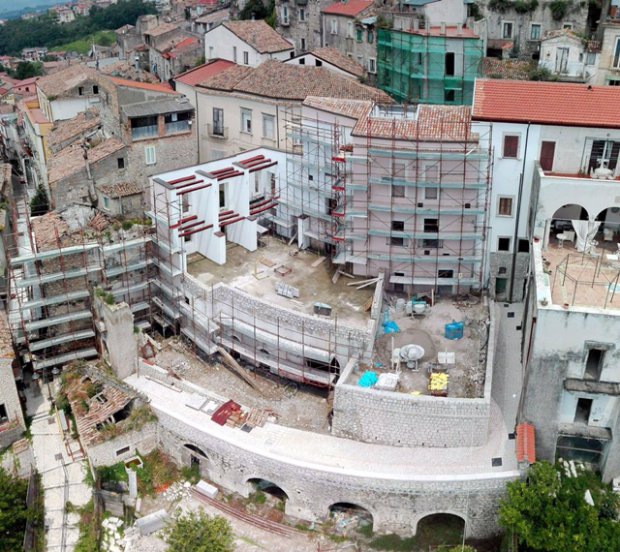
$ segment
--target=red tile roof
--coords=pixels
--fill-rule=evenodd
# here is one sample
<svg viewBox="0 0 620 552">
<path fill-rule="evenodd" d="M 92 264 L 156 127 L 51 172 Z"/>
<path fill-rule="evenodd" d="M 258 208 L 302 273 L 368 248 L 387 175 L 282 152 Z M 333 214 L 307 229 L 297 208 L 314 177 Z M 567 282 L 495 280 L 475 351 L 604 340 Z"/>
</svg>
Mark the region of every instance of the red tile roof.
<svg viewBox="0 0 620 552">
<path fill-rule="evenodd" d="M 535 440 L 535 429 L 533 425 L 528 423 L 522 423 L 517 426 L 517 458 L 518 462 L 523 462 L 525 461 L 531 464 L 536 463 Z"/>
<path fill-rule="evenodd" d="M 224 21 L 223 26 L 229 30 L 239 38 L 251 46 L 259 53 L 274 53 L 294 49 L 294 45 L 288 41 L 263 20 L 239 20 L 235 21 Z"/>
<path fill-rule="evenodd" d="M 446 26 L 445 31 L 439 26 L 435 26 L 427 29 L 421 29 L 417 31 L 409 31 L 414 34 L 425 36 L 444 36 L 450 38 L 480 38 L 471 28 L 463 27 L 459 28 L 456 26 Z"/>
<path fill-rule="evenodd" d="M 584 84 L 488 79 L 477 79 L 475 89 L 473 119 L 483 121 L 498 121 L 520 123 L 531 123 L 564 126 L 610 128 L 620 128 L 620 88 L 607 86 L 591 86 Z"/>
<path fill-rule="evenodd" d="M 351 17 L 355 17 L 373 5 L 373 0 L 350 0 L 346 2 L 338 2 L 333 4 L 322 10 L 325 14 L 346 16 Z"/>
<path fill-rule="evenodd" d="M 178 81 L 190 86 L 194 86 L 236 64 L 228 60 L 216 59 L 217 60 L 212 60 L 200 66 L 190 70 L 174 78 L 174 80 Z"/>
<path fill-rule="evenodd" d="M 116 85 L 128 87 L 148 90 L 172 94 L 176 93 L 168 83 L 159 83 L 157 84 L 134 81 L 117 77 L 111 77 L 111 79 Z"/>
</svg>

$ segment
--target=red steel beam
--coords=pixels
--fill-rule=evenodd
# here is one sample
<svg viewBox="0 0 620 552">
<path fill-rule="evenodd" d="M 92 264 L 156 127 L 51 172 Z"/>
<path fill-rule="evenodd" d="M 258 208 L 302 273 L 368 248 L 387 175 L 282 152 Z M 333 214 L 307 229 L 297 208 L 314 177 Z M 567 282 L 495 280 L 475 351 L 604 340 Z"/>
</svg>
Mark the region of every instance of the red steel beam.
<svg viewBox="0 0 620 552">
<path fill-rule="evenodd" d="M 197 180 L 187 183 L 185 183 L 175 187 L 176 190 L 185 188 L 193 186 L 204 182 L 203 178 L 199 180 Z"/>
<path fill-rule="evenodd" d="M 194 234 L 195 233 L 203 231 L 213 227 L 213 226 L 214 225 L 210 224 L 202 227 L 196 228 L 187 232 L 186 232 L 179 234 L 179 237 L 183 237 Z"/>
<path fill-rule="evenodd" d="M 264 159 L 266 157 L 263 155 L 257 155 L 257 156 L 238 162 L 238 164 L 246 166 L 244 165 L 254 162 L 258 160 Z"/>
<path fill-rule="evenodd" d="M 204 189 L 212 186 L 212 184 L 204 184 L 202 185 L 197 187 L 181 190 L 177 192 L 177 196 L 178 196 L 195 191 L 202 189 Z"/>
<path fill-rule="evenodd" d="M 167 183 L 171 185 L 175 185 L 175 184 L 189 180 L 193 179 L 196 177 L 193 175 L 185 177 L 184 177 L 169 181 Z"/>
<path fill-rule="evenodd" d="M 186 222 L 189 222 L 198 218 L 197 215 L 192 215 L 181 219 L 176 223 L 171 226 L 170 225 L 170 229 L 175 229 L 181 226 Z"/>
<path fill-rule="evenodd" d="M 241 217 L 241 216 L 234 219 L 228 220 L 223 223 L 219 224 L 220 228 L 222 228 L 230 224 L 232 224 L 243 220 L 247 217 Z"/>
<path fill-rule="evenodd" d="M 243 175 L 244 173 L 240 171 L 235 171 L 237 172 L 227 174 L 225 175 L 218 176 L 217 179 L 219 181 L 238 176 Z"/>
<path fill-rule="evenodd" d="M 265 165 L 250 169 L 249 172 L 251 173 L 256 172 L 256 171 L 265 169 L 278 164 L 278 163 L 279 162 L 275 161 Z"/>
</svg>

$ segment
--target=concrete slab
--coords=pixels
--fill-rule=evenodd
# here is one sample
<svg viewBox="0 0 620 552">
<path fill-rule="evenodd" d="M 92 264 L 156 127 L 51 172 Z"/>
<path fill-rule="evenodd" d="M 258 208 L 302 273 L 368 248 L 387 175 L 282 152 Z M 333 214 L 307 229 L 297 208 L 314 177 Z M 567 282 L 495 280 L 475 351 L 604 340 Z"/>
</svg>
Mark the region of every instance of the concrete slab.
<svg viewBox="0 0 620 552">
<path fill-rule="evenodd" d="M 364 307 L 373 294 L 374 285 L 360 290 L 345 285 L 354 281 L 348 278 L 342 278 L 335 284 L 331 283 L 335 268 L 328 263 L 323 263 L 316 265 L 317 255 L 307 251 L 300 251 L 273 237 L 266 237 L 267 246 L 251 253 L 239 245 L 227 248 L 227 260 L 225 265 L 219 265 L 197 254 L 188 257 L 187 271 L 205 285 L 209 285 L 224 282 L 269 303 L 308 314 L 314 314 L 314 302 L 326 303 L 332 307 L 332 320 L 337 315 L 339 323 L 350 327 L 365 328 L 370 317 Z M 281 282 L 300 290 L 299 298 L 291 299 L 278 294 L 275 285 Z M 292 270 L 283 277 L 273 270 L 284 265 Z"/>
</svg>

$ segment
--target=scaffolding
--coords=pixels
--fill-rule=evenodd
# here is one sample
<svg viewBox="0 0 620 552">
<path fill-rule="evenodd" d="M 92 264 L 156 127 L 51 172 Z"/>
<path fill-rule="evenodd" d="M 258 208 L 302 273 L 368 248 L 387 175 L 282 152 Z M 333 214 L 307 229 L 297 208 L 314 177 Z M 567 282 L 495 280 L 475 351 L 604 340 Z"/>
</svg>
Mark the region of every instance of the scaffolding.
<svg viewBox="0 0 620 552">
<path fill-rule="evenodd" d="M 342 367 L 338 359 L 362 358 L 368 350 L 374 333 L 364 329 L 349 328 L 335 319 L 320 318 L 299 313 L 292 309 L 271 304 L 222 282 L 215 285 L 206 285 L 190 274 L 187 268 L 187 258 L 191 251 L 184 237 L 184 226 L 195 223 L 194 217 L 199 217 L 195 204 L 209 200 L 198 193 L 192 194 L 184 206 L 175 193 L 181 181 L 187 177 L 165 181 L 156 178 L 153 189 L 151 217 L 155 226 L 153 237 L 155 262 L 159 270 L 153 297 L 155 323 L 164 330 L 187 338 L 197 356 L 210 357 L 224 348 L 240 365 L 301 383 L 329 389 L 336 383 Z M 273 177 L 264 198 L 253 197 L 249 211 L 257 211 L 260 224 L 282 230 L 294 230 L 295 224 L 281 225 L 282 220 L 273 212 L 275 202 L 287 198 L 286 191 L 277 178 Z M 227 196 L 217 208 L 220 229 L 228 222 Z M 214 172 L 207 173 L 201 170 L 189 169 L 215 178 L 213 182 L 227 178 Z M 244 160 L 235 162 L 236 166 L 245 166 L 250 172 L 255 169 Z M 272 237 L 273 240 L 283 240 L 284 245 L 294 240 Z M 218 193 L 208 197 L 221 197 Z M 330 222 L 329 216 L 323 222 Z"/>
<path fill-rule="evenodd" d="M 472 105 L 475 79 L 481 76 L 484 47 L 483 41 L 467 29 L 450 32 L 438 28 L 434 31 L 411 24 L 402 26 L 407 29 L 378 29 L 378 86 L 400 102 L 461 105 Z"/>
<path fill-rule="evenodd" d="M 23 200 L 13 202 L 12 211 L 13 231 L 5 236 L 5 248 L 8 260 L 8 305 L 9 321 L 13 338 L 24 363 L 31 363 L 33 370 L 47 370 L 74 360 L 98 357 L 96 317 L 94 311 L 96 288 L 107 295 L 108 301 L 123 301 L 129 304 L 134 315 L 135 325 L 142 328 L 150 328 L 150 282 L 153 276 L 150 258 L 150 229 L 139 225 L 133 226 L 131 230 L 113 229 L 112 225 L 103 233 L 87 226 L 60 234 L 57 217 L 37 233 L 36 227 L 45 217 L 58 215 L 53 213 L 31 220 L 27 203 Z"/>
<path fill-rule="evenodd" d="M 345 273 L 372 278 L 384 273 L 393 290 L 414 292 L 429 291 L 457 295 L 482 288 L 484 280 L 488 207 L 490 198 L 491 156 L 490 125 L 480 125 L 473 131 L 469 108 L 441 106 L 371 106 L 369 101 L 364 115 L 346 116 L 355 106 L 343 99 L 340 110 L 331 106 L 306 111 L 302 121 L 289 126 L 293 138 L 303 146 L 303 155 L 290 156 L 287 166 L 287 185 L 289 193 L 279 214 L 288 226 L 296 227 L 295 219 L 304 218 L 309 247 L 327 255 Z M 434 135 L 429 137 L 426 121 L 431 123 Z"/>
</svg>

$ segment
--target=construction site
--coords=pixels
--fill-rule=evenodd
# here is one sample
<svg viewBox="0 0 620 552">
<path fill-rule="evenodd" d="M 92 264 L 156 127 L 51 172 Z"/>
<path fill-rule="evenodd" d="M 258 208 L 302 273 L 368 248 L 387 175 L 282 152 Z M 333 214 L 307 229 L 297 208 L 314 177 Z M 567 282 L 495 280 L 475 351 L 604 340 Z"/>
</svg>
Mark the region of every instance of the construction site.
<svg viewBox="0 0 620 552">
<path fill-rule="evenodd" d="M 406 103 L 421 103 L 459 105 L 471 105 L 475 79 L 480 76 L 485 52 L 484 43 L 475 30 L 462 25 L 448 26 L 444 23 L 438 26 L 430 26 L 415 15 L 400 12 L 394 15 L 392 28 L 378 30 L 378 57 L 377 62 L 379 86 L 399 102 Z"/>
</svg>

